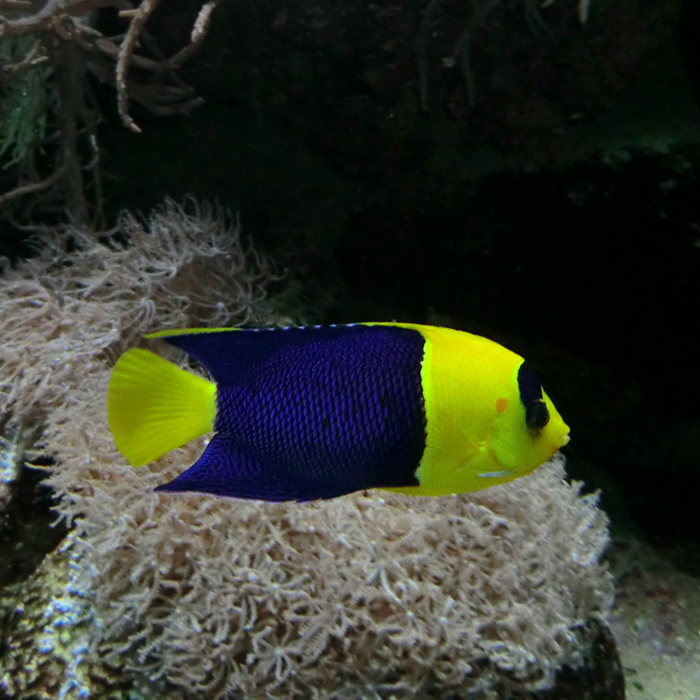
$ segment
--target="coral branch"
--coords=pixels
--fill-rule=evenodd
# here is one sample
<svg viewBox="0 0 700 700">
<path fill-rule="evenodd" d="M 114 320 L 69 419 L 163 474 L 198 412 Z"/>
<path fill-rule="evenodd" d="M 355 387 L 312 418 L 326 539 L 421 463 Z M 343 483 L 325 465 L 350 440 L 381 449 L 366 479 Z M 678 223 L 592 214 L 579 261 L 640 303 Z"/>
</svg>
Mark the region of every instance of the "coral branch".
<svg viewBox="0 0 700 700">
<path fill-rule="evenodd" d="M 3 206 L 16 199 L 38 192 L 48 189 L 64 176 L 63 168 L 55 171 L 52 175 L 40 181 L 18 186 L 15 188 L 4 193 L 0 194 L 0 206 Z"/>
<path fill-rule="evenodd" d="M 137 126 L 128 113 L 128 100 L 126 78 L 128 68 L 133 51 L 139 36 L 148 19 L 156 8 L 160 0 L 144 0 L 137 10 L 129 14 L 130 20 L 130 26 L 120 47 L 116 67 L 116 79 L 118 110 L 123 123 L 134 132 L 140 133 L 141 129 Z M 126 16 L 122 12 L 120 16 Z"/>
<path fill-rule="evenodd" d="M 161 56 L 152 37 L 146 33 L 145 26 L 159 6 L 159 0 L 144 0 L 135 6 L 128 0 L 47 0 L 38 10 L 36 4 L 19 0 L 0 0 L 0 41 L 15 41 L 14 48 L 0 64 L 0 85 L 5 89 L 39 66 L 44 66 L 47 72 L 41 81 L 33 81 L 42 90 L 56 92 L 55 99 L 45 99 L 46 109 L 52 110 L 49 120 L 43 115 L 44 123 L 56 124 L 56 133 L 38 139 L 19 150 L 30 153 L 57 143 L 51 177 L 37 173 L 42 169 L 30 159 L 17 174 L 20 180 L 36 180 L 11 189 L 2 201 L 9 202 L 37 192 L 54 191 L 59 201 L 65 201 L 68 218 L 77 223 L 86 222 L 90 212 L 85 193 L 88 188 L 82 177 L 84 152 L 94 161 L 96 141 L 94 126 L 100 121 L 90 94 L 89 74 L 115 86 L 119 118 L 126 127 L 137 133 L 141 131 L 129 113 L 129 101 L 133 99 L 153 114 L 166 115 L 188 113 L 203 102 L 192 89 L 177 78 L 176 71 L 201 45 L 210 23 L 212 13 L 219 0 L 209 0 L 200 8 L 187 45 L 169 57 Z M 97 9 L 112 8 L 129 24 L 126 32 L 110 36 L 103 34 L 95 24 Z M 132 67 L 150 73 L 148 81 L 141 81 L 128 75 Z M 0 145 L 0 151 L 14 149 L 14 144 Z M 20 133 L 35 135 L 36 130 L 26 129 Z M 93 210 L 99 209 L 99 202 L 93 202 Z M 24 37 L 31 37 L 33 41 L 23 42 Z"/>
</svg>

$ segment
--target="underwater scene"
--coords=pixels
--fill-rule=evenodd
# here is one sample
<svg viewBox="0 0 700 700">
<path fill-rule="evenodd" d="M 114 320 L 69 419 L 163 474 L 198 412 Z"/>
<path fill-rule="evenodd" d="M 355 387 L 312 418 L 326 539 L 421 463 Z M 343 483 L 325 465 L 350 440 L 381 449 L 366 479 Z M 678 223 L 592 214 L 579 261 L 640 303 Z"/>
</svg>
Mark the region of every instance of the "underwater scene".
<svg viewBox="0 0 700 700">
<path fill-rule="evenodd" d="M 0 0 L 0 700 L 700 700 L 700 370 L 700 2 L 686 0 Z"/>
</svg>

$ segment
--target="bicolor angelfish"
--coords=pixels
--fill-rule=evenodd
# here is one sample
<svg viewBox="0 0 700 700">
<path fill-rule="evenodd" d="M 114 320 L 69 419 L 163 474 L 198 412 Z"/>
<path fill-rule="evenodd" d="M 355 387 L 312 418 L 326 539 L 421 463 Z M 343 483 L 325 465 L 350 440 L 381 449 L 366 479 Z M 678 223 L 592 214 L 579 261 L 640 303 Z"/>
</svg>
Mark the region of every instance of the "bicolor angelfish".
<svg viewBox="0 0 700 700">
<path fill-rule="evenodd" d="M 210 431 L 216 431 L 197 463 L 157 490 L 174 492 L 189 491 L 233 497 L 275 501 L 327 499 L 364 489 L 381 488 L 409 494 L 436 496 L 474 491 L 525 476 L 554 455 L 568 440 L 569 429 L 543 389 L 532 368 L 520 356 L 484 337 L 446 328 L 406 323 L 360 323 L 347 325 L 253 329 L 179 329 L 148 334 L 182 350 L 206 367 L 212 380 L 191 373 L 147 350 L 134 348 L 121 355 L 112 372 L 107 399 L 108 420 L 117 447 L 133 466 L 143 465 Z"/>
</svg>

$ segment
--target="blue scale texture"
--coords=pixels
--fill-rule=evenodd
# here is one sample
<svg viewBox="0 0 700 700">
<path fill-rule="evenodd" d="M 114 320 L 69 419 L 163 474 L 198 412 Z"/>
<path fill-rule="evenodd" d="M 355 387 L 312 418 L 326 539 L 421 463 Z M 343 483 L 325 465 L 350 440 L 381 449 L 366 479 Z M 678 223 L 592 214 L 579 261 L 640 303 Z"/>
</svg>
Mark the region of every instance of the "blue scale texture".
<svg viewBox="0 0 700 700">
<path fill-rule="evenodd" d="M 185 350 L 207 367 L 218 384 L 217 434 L 198 463 L 162 489 L 203 491 L 224 495 L 275 500 L 305 500 L 328 498 L 365 488 L 418 485 L 415 472 L 425 448 L 426 428 L 421 379 L 424 339 L 418 331 L 396 327 L 352 325 L 227 332 L 169 337 L 165 340 Z"/>
</svg>

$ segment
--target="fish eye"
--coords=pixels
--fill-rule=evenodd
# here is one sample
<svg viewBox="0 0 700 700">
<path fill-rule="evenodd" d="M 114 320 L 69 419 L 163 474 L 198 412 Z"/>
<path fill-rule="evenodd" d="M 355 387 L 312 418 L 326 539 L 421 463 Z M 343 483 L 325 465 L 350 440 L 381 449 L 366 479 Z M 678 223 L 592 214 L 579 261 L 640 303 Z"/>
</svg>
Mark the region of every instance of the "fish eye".
<svg viewBox="0 0 700 700">
<path fill-rule="evenodd" d="M 548 424 L 550 417 L 548 409 L 544 401 L 540 400 L 532 403 L 526 406 L 526 425 L 529 430 L 534 431 L 538 431 L 542 429 Z"/>
</svg>

